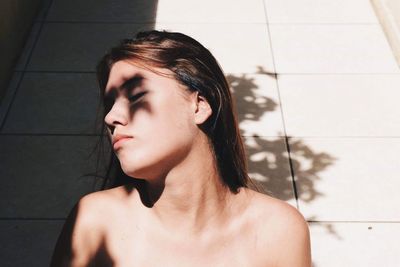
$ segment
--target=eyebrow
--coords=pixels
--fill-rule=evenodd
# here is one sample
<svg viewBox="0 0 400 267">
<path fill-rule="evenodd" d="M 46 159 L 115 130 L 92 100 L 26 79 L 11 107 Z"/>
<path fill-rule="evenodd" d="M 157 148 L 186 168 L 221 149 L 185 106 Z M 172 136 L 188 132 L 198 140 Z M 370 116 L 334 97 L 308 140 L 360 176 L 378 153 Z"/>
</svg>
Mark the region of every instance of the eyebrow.
<svg viewBox="0 0 400 267">
<path fill-rule="evenodd" d="M 145 78 L 140 74 L 137 74 L 132 77 L 123 82 L 123 83 L 119 88 L 122 90 L 126 90 L 131 89 L 133 90 L 142 84 L 142 82 Z M 118 89 L 117 87 L 111 87 L 108 91 L 104 96 L 104 98 L 111 98 L 115 97 L 116 94 Z"/>
</svg>

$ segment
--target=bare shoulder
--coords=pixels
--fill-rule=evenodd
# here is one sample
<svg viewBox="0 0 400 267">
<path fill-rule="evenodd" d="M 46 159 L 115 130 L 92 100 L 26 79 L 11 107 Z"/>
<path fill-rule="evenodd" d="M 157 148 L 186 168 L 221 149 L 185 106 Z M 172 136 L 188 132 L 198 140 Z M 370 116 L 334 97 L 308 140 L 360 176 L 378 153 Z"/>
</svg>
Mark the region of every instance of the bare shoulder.
<svg viewBox="0 0 400 267">
<path fill-rule="evenodd" d="M 113 218 L 112 213 L 117 211 L 123 197 L 123 193 L 122 188 L 116 188 L 114 189 L 94 192 L 84 196 L 78 201 L 71 211 L 67 218 L 56 244 L 51 262 L 51 266 L 86 266 L 93 258 L 94 253 L 97 252 L 104 242 L 106 229 L 110 223 L 110 218 Z"/>
<path fill-rule="evenodd" d="M 123 200 L 124 196 L 123 190 L 123 186 L 118 187 L 106 190 L 89 193 L 81 198 L 78 203 L 79 208 L 90 212 L 91 213 L 98 213 L 110 206 L 114 206 L 119 204 Z"/>
<path fill-rule="evenodd" d="M 110 213 L 117 212 L 124 207 L 130 203 L 137 193 L 136 189 L 132 186 L 121 186 L 110 189 L 95 192 L 88 194 L 84 196 L 79 200 L 78 205 L 79 210 L 82 210 L 82 214 L 89 220 L 96 220 L 100 217 L 110 217 Z"/>
<path fill-rule="evenodd" d="M 74 208 L 76 215 L 75 221 L 75 225 L 84 227 L 89 224 L 92 228 L 97 228 L 99 231 L 102 227 L 103 219 L 111 215 L 110 212 L 113 212 L 118 204 L 121 197 L 119 191 L 115 189 L 110 189 L 108 190 L 93 192 L 82 197 L 77 203 Z"/>
<path fill-rule="evenodd" d="M 307 223 L 303 215 L 293 206 L 282 200 L 260 193 L 253 191 L 252 206 L 259 212 L 260 212 L 259 216 L 266 216 L 269 223 L 280 225 L 284 224 L 295 225 L 307 226 Z"/>
<path fill-rule="evenodd" d="M 311 267 L 311 259 L 310 236 L 308 224 L 303 215 L 294 207 L 286 202 L 276 198 L 259 193 L 253 191 L 252 204 L 252 208 L 257 219 L 256 224 L 258 236 L 262 251 L 265 251 L 265 247 L 268 247 L 270 252 L 274 256 L 275 266 L 280 267 L 290 266 Z"/>
</svg>

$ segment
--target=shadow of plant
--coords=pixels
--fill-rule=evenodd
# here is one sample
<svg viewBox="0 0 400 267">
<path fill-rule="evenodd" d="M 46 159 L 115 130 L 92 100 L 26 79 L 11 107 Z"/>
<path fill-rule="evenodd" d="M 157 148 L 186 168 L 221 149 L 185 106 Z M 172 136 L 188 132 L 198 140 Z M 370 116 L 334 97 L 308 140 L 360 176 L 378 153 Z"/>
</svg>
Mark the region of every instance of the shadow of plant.
<svg viewBox="0 0 400 267">
<path fill-rule="evenodd" d="M 311 202 L 324 195 L 316 189 L 315 184 L 322 178 L 318 175 L 334 162 L 335 158 L 326 153 L 318 153 L 308 146 L 299 138 L 286 137 L 282 132 L 267 135 L 271 132 L 265 124 L 264 116 L 270 116 L 274 114 L 281 117 L 280 110 L 279 97 L 274 97 L 274 88 L 262 88 L 258 83 L 258 77 L 273 79 L 276 84 L 277 75 L 260 68 L 256 75 L 243 74 L 239 75 L 227 75 L 236 104 L 240 129 L 245 141 L 250 176 L 263 190 L 267 194 L 288 202 L 297 202 L 298 198 L 305 202 Z M 332 224 L 328 223 L 322 225 L 329 233 L 339 237 Z M 252 125 L 252 129 L 247 129 L 247 125 Z M 306 219 L 313 221 L 315 216 Z"/>
<path fill-rule="evenodd" d="M 277 75 L 260 68 L 256 74 L 227 75 L 227 79 L 230 85 L 235 101 L 238 117 L 239 126 L 245 142 L 250 176 L 261 188 L 264 193 L 288 202 L 295 203 L 300 199 L 304 202 L 309 203 L 325 195 L 316 189 L 316 185 L 321 179 L 321 172 L 334 164 L 335 158 L 327 153 L 315 151 L 304 143 L 300 138 L 286 136 L 281 126 L 277 127 L 281 131 L 272 132 L 269 123 L 278 123 L 277 117 L 281 118 L 279 95 L 274 93 L 274 87 L 268 88 L 264 83 L 260 85 L 259 78 L 269 79 L 276 83 Z M 325 222 L 318 225 L 337 238 L 342 239 L 331 223 Z M 309 216 L 305 218 L 310 222 L 318 222 L 317 216 Z M 276 119 L 271 121 L 272 116 Z"/>
</svg>

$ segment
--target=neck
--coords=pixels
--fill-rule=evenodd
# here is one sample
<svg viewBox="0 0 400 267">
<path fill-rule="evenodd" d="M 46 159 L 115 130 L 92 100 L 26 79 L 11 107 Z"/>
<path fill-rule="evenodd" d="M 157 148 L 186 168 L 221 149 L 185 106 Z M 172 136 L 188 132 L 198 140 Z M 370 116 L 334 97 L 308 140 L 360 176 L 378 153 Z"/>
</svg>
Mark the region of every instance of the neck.
<svg viewBox="0 0 400 267">
<path fill-rule="evenodd" d="M 178 229 L 182 233 L 196 233 L 204 231 L 206 229 L 220 225 L 225 222 L 231 212 L 231 205 L 234 195 L 230 190 L 228 186 L 224 185 L 221 178 L 218 173 L 216 165 L 209 147 L 203 144 L 198 146 L 189 153 L 188 156 L 166 174 L 162 179 L 148 180 L 146 188 L 152 207 L 148 210 L 151 216 L 155 216 L 161 224 L 169 229 Z M 162 184 L 151 181 L 163 181 Z"/>
</svg>

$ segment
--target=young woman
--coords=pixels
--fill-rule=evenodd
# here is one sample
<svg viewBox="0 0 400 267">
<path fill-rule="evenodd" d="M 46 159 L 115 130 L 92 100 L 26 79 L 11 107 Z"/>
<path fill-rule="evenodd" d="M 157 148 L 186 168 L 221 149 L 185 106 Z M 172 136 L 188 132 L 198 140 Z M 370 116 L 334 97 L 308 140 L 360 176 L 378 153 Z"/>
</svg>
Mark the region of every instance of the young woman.
<svg viewBox="0 0 400 267">
<path fill-rule="evenodd" d="M 194 39 L 180 33 L 150 31 L 139 33 L 134 40 L 126 40 L 106 54 L 98 66 L 98 80 L 104 97 L 105 121 L 114 152 L 124 173 L 132 179 L 131 183 L 86 195 L 80 200 L 71 213 L 58 240 L 52 260 L 52 266 L 214 266 L 311 267 L 310 241 L 307 223 L 297 210 L 285 202 L 257 192 L 250 189 L 244 149 L 239 130 L 228 85 L 223 73 L 217 62 L 210 52 Z"/>
</svg>

